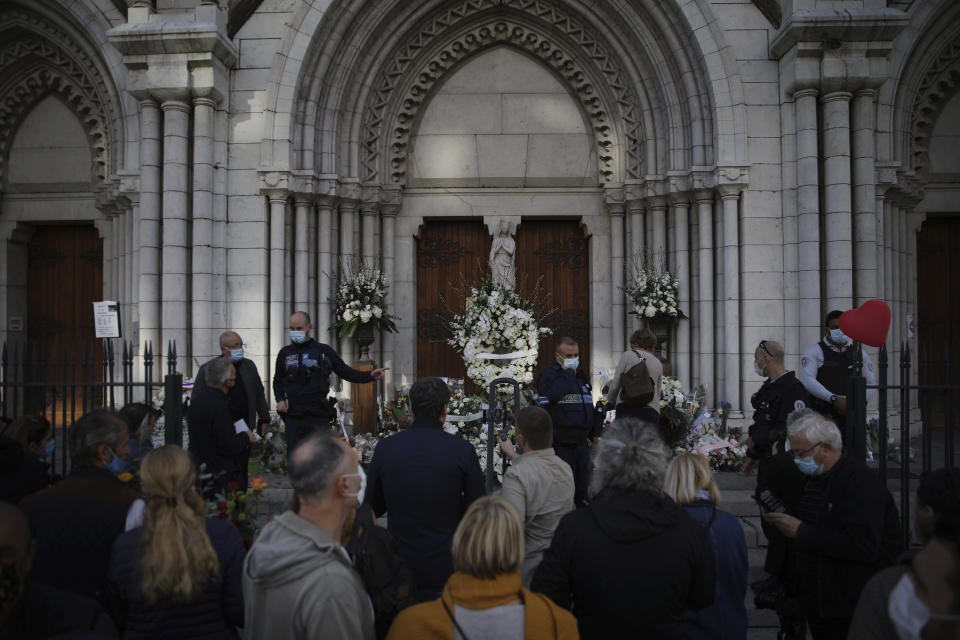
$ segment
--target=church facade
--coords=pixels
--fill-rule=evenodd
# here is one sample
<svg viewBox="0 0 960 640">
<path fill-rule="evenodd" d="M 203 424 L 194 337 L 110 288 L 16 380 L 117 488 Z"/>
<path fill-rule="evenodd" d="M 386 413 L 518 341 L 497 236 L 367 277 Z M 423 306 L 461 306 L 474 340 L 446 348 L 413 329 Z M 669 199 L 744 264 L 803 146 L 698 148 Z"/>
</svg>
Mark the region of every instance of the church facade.
<svg viewBox="0 0 960 640">
<path fill-rule="evenodd" d="M 960 289 L 960 171 L 960 4 L 947 0 L 150 0 L 1 0 L 0 22 L 0 340 L 10 344 L 74 343 L 92 338 L 90 300 L 118 300 L 124 338 L 161 347 L 174 340 L 185 375 L 218 351 L 217 337 L 224 328 L 236 329 L 265 378 L 285 338 L 291 311 L 310 312 L 318 340 L 339 344 L 331 328 L 336 279 L 360 259 L 382 266 L 391 281 L 388 312 L 398 317 L 398 333 L 378 335 L 371 354 L 388 372 L 385 393 L 424 374 L 462 376 L 462 366 L 444 341 L 443 317 L 486 266 L 495 236 L 510 237 L 518 290 L 545 296 L 554 332 L 574 335 L 597 381 L 615 365 L 638 321 L 622 291 L 644 255 L 677 276 L 683 318 L 671 330 L 668 349 L 672 369 L 687 389 L 704 383 L 711 399 L 745 410 L 758 383 L 752 357 L 761 338 L 783 342 L 789 369 L 820 335 L 824 313 L 880 297 L 892 307 L 891 358 L 907 343 L 915 353 L 960 353 L 960 313 L 950 294 Z M 358 357 L 351 340 L 338 345 L 347 361 Z"/>
</svg>

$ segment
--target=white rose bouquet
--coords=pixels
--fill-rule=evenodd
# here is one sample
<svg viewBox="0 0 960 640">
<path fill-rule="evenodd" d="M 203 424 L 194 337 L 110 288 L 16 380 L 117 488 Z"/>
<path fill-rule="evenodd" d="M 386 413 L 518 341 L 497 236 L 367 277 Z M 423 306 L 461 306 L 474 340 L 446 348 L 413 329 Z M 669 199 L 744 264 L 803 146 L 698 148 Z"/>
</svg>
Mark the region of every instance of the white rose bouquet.
<svg viewBox="0 0 960 640">
<path fill-rule="evenodd" d="M 334 326 L 340 336 L 353 337 L 360 325 L 373 322 L 374 327 L 391 332 L 397 332 L 394 321 L 398 317 L 387 314 L 385 310 L 385 299 L 389 286 L 385 275 L 381 270 L 364 266 L 360 266 L 353 269 L 339 285 L 336 292 L 336 318 Z"/>
<path fill-rule="evenodd" d="M 678 301 L 679 279 L 670 274 L 667 270 L 661 268 L 656 270 L 642 265 L 636 265 L 628 285 L 621 289 L 631 301 L 633 306 L 630 313 L 642 319 L 648 319 L 660 317 L 685 318 L 684 312 L 678 307 Z"/>
</svg>

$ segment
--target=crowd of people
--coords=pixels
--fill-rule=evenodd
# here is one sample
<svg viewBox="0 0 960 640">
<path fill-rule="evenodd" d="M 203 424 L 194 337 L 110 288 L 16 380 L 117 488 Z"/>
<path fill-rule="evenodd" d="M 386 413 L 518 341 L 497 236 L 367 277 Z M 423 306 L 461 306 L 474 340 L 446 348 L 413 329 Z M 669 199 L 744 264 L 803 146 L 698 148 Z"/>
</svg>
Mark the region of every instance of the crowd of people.
<svg viewBox="0 0 960 640">
<path fill-rule="evenodd" d="M 171 444 L 152 449 L 148 436 L 157 414 L 146 405 L 87 413 L 68 428 L 71 472 L 60 480 L 41 472 L 54 436 L 42 417 L 22 417 L 0 437 L 0 453 L 18 461 L 0 501 L 0 638 L 373 638 L 747 638 L 748 549 L 741 521 L 721 508 L 721 495 L 706 458 L 695 454 L 674 455 L 659 435 L 656 395 L 663 367 L 652 351 L 657 341 L 649 330 L 634 333 L 608 393 L 618 417 L 601 433 L 575 339 L 558 339 L 554 361 L 538 381 L 540 403 L 515 413 L 516 442 L 503 437 L 499 447 L 509 462 L 499 492 L 486 496 L 474 448 L 443 429 L 451 394 L 440 378 L 418 379 L 408 391 L 414 423 L 380 442 L 366 471 L 352 448 L 330 430 L 329 375 L 370 383 L 384 374 L 350 370 L 329 346 L 313 341 L 307 314 L 291 316 L 291 345 L 279 357 L 272 385 L 288 425 L 288 473 L 294 496 L 290 509 L 265 523 L 248 551 L 231 521 L 207 516 L 203 493 L 246 481 L 246 450 L 267 418 L 259 374 L 243 357 L 242 339 L 232 331 L 221 336 L 222 355 L 202 367 L 203 384 L 190 409 L 190 452 Z M 854 638 L 957 638 L 960 633 L 960 472 L 944 468 L 921 478 L 915 526 L 923 546 L 906 555 L 896 505 L 878 475 L 848 453 L 833 413 L 846 410 L 832 390 L 843 382 L 835 371 L 822 377 L 828 403 L 811 410 L 805 384 L 785 368 L 782 345 L 763 340 L 755 352 L 755 367 L 767 379 L 755 396 L 748 471 L 758 475 L 757 497 L 770 543 L 765 567 L 772 579 L 754 588 L 771 599 L 781 618 L 781 638 Z M 845 350 L 828 317 L 820 367 Z M 132 455 L 139 458 L 139 492 L 120 480 Z M 213 487 L 198 483 L 199 463 L 214 474 Z"/>
</svg>

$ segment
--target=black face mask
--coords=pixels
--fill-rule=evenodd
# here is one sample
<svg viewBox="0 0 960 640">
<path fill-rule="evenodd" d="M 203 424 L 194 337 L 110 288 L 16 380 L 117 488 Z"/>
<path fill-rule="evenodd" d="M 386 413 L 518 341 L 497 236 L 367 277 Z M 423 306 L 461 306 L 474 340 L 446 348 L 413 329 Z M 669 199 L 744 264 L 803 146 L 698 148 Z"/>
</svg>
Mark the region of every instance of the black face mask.
<svg viewBox="0 0 960 640">
<path fill-rule="evenodd" d="M 16 563 L 8 561 L 0 565 L 0 611 L 6 611 L 15 603 L 22 593 L 23 587 L 23 580 L 17 567 Z"/>
</svg>

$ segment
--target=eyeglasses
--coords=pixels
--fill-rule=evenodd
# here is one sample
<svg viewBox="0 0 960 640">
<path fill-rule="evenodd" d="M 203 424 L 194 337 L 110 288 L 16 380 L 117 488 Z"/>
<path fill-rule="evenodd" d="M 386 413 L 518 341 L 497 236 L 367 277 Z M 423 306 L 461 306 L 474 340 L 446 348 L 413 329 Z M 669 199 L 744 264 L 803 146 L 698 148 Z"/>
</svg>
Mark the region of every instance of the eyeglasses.
<svg viewBox="0 0 960 640">
<path fill-rule="evenodd" d="M 759 344 L 759 348 L 763 350 L 765 353 L 771 357 L 774 357 L 772 353 L 770 351 L 766 346 L 767 341 L 765 340 L 761 340 Z"/>
<path fill-rule="evenodd" d="M 815 449 L 824 443 L 821 441 L 807 449 L 801 450 L 792 450 L 788 453 L 790 453 L 794 459 L 803 458 L 815 450 Z"/>
</svg>

